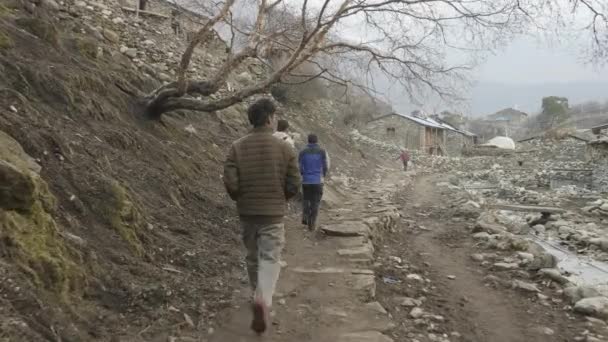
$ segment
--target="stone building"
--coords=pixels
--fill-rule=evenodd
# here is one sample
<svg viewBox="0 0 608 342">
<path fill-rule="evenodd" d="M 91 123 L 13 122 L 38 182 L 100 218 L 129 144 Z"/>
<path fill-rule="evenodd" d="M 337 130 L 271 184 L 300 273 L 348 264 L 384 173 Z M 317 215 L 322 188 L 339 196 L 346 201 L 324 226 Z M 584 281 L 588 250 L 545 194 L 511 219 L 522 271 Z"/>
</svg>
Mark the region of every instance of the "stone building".
<svg viewBox="0 0 608 342">
<path fill-rule="evenodd" d="M 381 116 L 369 121 L 362 131 L 367 135 L 377 140 L 384 141 L 412 150 L 434 155 L 460 155 L 464 147 L 474 143 L 474 134 L 454 128 L 448 124 L 426 117 L 421 111 L 416 111 L 409 115 L 394 113 Z"/>
<path fill-rule="evenodd" d="M 487 116 L 489 121 L 501 122 L 505 122 L 511 125 L 520 125 L 526 121 L 528 117 L 528 114 L 517 110 L 512 108 L 508 108 Z"/>
</svg>

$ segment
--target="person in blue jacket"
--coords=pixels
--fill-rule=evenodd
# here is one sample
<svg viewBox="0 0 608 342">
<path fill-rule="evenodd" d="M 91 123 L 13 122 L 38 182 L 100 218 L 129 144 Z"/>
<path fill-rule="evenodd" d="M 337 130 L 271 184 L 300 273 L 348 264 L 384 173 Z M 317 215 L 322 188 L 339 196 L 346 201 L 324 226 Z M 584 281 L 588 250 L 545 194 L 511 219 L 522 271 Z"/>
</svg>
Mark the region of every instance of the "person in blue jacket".
<svg viewBox="0 0 608 342">
<path fill-rule="evenodd" d="M 323 182 L 328 170 L 328 157 L 326 151 L 319 146 L 318 141 L 318 137 L 314 134 L 308 135 L 308 145 L 299 153 L 299 160 L 300 172 L 302 176 L 303 196 L 303 216 L 302 223 L 308 226 L 309 230 L 314 231 L 316 226 L 316 221 L 321 200 L 323 193 Z"/>
</svg>

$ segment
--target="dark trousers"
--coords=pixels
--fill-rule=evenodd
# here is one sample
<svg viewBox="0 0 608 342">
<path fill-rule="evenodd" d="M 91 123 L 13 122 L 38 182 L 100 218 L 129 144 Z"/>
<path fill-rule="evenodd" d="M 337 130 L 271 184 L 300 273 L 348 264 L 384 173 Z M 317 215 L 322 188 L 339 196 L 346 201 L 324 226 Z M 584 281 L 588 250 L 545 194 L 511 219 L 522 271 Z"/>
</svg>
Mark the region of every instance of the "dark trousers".
<svg viewBox="0 0 608 342">
<path fill-rule="evenodd" d="M 303 184 L 303 217 L 302 222 L 307 225 L 311 228 L 315 226 L 320 204 L 322 198 L 323 192 L 323 184 Z"/>
<path fill-rule="evenodd" d="M 408 166 L 408 162 L 410 161 L 403 161 L 404 172 L 405 171 L 407 171 Z"/>
</svg>

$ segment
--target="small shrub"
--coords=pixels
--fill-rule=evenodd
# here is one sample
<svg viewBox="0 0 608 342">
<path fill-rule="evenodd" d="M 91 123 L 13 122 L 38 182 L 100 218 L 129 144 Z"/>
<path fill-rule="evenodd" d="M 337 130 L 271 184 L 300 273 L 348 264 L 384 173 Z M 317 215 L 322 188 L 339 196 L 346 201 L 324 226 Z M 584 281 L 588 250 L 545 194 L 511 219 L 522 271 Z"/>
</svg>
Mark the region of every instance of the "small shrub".
<svg viewBox="0 0 608 342">
<path fill-rule="evenodd" d="M 20 18 L 16 20 L 17 25 L 32 34 L 55 47 L 59 47 L 59 33 L 54 25 L 44 20 L 36 18 Z"/>
<path fill-rule="evenodd" d="M 75 42 L 77 48 L 80 54 L 85 57 L 92 59 L 96 59 L 97 57 L 97 50 L 98 46 L 97 45 L 93 40 L 87 39 L 77 39 Z"/>
<path fill-rule="evenodd" d="M 1 4 L 0 5 L 0 16 L 5 16 L 11 13 L 10 9 L 5 6 Z"/>
<path fill-rule="evenodd" d="M 3 32 L 0 31 L 0 50 L 12 48 L 14 45 L 13 41 L 12 40 L 8 35 Z"/>
</svg>

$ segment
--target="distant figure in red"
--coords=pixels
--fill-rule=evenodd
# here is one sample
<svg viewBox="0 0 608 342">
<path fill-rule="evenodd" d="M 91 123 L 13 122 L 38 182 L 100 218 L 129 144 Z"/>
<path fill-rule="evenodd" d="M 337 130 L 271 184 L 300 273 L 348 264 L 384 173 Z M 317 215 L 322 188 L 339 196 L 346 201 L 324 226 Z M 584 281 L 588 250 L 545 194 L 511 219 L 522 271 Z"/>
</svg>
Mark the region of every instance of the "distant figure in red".
<svg viewBox="0 0 608 342">
<path fill-rule="evenodd" d="M 399 159 L 402 161 L 404 169 L 404 171 L 407 171 L 408 164 L 410 160 L 410 156 L 408 152 L 404 149 L 401 153 L 398 159 Z"/>
</svg>

